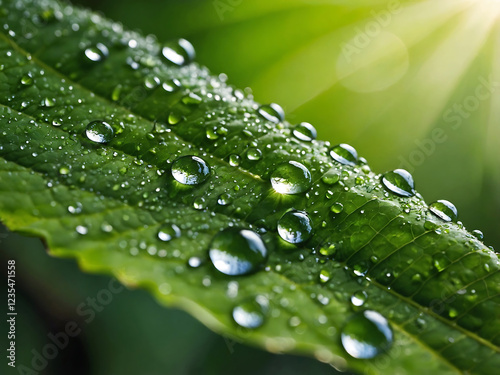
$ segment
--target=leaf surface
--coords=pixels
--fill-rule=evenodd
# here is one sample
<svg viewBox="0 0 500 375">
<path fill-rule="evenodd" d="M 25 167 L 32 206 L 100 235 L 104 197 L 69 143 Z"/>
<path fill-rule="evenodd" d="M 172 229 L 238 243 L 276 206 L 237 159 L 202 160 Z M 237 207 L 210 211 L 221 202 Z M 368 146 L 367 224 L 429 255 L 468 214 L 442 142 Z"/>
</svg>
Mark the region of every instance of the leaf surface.
<svg viewBox="0 0 500 375">
<path fill-rule="evenodd" d="M 435 217 L 419 194 L 403 199 L 381 186 L 381 177 L 360 160 L 352 166 L 336 162 L 329 154 L 330 144 L 318 141 L 306 142 L 298 139 L 291 124 L 261 115 L 251 96 L 226 84 L 224 76 L 214 76 L 195 63 L 178 66 L 162 58 L 162 48 L 153 37 L 143 37 L 90 12 L 51 1 L 3 1 L 0 11 L 4 28 L 0 37 L 0 190 L 0 216 L 10 229 L 44 238 L 52 255 L 76 258 L 85 271 L 111 273 L 126 285 L 146 288 L 163 304 L 182 307 L 215 331 L 275 352 L 296 352 L 312 355 L 339 368 L 347 367 L 370 374 L 388 373 L 413 374 L 424 368 L 430 373 L 493 374 L 499 365 L 499 257 L 459 225 Z M 244 228 L 259 233 L 269 253 L 263 270 L 244 276 L 226 276 L 215 269 L 207 254 L 211 243 L 220 231 L 231 227 Z M 370 359 L 355 359 L 345 352 L 340 337 L 346 324 L 360 310 L 378 312 L 389 321 L 394 336 L 389 351 Z M 279 194 L 270 181 L 278 169 L 291 161 L 303 164 L 311 174 L 310 188 L 297 194 Z M 291 209 L 307 212 L 312 221 L 313 236 L 300 244 L 285 243 L 277 231 L 278 220 Z M 184 185 L 174 180 L 176 160 L 190 156 L 197 156 L 209 166 L 209 176 L 200 184 Z M 232 309 L 258 297 L 268 302 L 263 325 L 255 329 L 242 328 L 233 320 Z M 115 133 L 108 143 L 95 143 L 88 136 L 88 125 L 93 121 L 106 121 Z M 353 306 L 351 300 L 363 291 L 367 299 L 361 306 Z M 332 204 L 341 203 L 343 209 L 333 214 Z M 331 175 L 339 175 L 339 181 L 332 183 Z"/>
</svg>

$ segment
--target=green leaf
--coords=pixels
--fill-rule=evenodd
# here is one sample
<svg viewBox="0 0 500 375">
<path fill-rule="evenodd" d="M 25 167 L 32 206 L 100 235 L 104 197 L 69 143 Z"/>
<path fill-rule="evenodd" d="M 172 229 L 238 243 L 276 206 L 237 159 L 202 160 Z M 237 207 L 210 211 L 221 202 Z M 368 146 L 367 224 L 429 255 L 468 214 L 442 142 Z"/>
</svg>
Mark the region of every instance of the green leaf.
<svg viewBox="0 0 500 375">
<path fill-rule="evenodd" d="M 304 141 L 299 129 L 282 120 L 279 106 L 258 107 L 250 95 L 226 85 L 224 76 L 214 77 L 204 68 L 190 62 L 189 46 L 184 40 L 161 47 L 152 36 L 145 38 L 88 11 L 50 1 L 5 1 L 0 11 L 4 28 L 0 37 L 0 141 L 0 216 L 10 229 L 44 238 L 52 255 L 76 258 L 84 271 L 110 273 L 127 285 L 146 288 L 163 304 L 184 308 L 213 330 L 273 352 L 293 352 L 312 355 L 339 368 L 347 367 L 370 374 L 388 373 L 413 374 L 424 368 L 430 373 L 494 374 L 499 365 L 499 256 L 466 231 L 461 224 L 443 220 L 452 215 L 449 206 L 435 205 L 432 212 L 404 173 L 375 174 L 351 148 L 318 141 Z M 371 350 L 356 351 L 346 343 L 349 338 L 373 343 Z"/>
</svg>

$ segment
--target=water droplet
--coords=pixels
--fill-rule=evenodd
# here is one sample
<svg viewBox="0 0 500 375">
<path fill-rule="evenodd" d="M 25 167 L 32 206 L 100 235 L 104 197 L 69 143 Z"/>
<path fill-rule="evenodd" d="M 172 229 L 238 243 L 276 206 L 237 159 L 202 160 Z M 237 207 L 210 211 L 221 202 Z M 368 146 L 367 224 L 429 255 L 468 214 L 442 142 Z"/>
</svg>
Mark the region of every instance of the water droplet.
<svg viewBox="0 0 500 375">
<path fill-rule="evenodd" d="M 248 159 L 254 161 L 260 160 L 262 157 L 262 152 L 261 150 L 257 148 L 252 147 L 247 150 L 247 154 L 246 154 Z"/>
<path fill-rule="evenodd" d="M 200 184 L 206 180 L 209 176 L 210 172 L 210 168 L 208 164 L 202 159 L 196 156 L 189 155 L 187 156 L 183 156 L 178 158 L 173 162 L 171 172 L 175 180 L 182 184 L 187 185 L 195 185 Z"/>
<path fill-rule="evenodd" d="M 46 97 L 42 102 L 42 106 L 49 107 L 53 107 L 55 104 L 55 99 L 53 98 Z"/>
<path fill-rule="evenodd" d="M 195 52 L 194 48 L 190 42 L 184 39 L 180 39 L 176 42 L 167 44 L 168 45 L 164 46 L 161 52 L 164 58 L 168 61 L 176 65 L 182 66 L 189 63 L 194 60 L 195 56 Z"/>
<path fill-rule="evenodd" d="M 78 225 L 75 229 L 78 234 L 82 235 L 86 235 L 88 232 L 88 228 L 84 226 L 80 225 Z"/>
<path fill-rule="evenodd" d="M 197 268 L 201 266 L 203 262 L 201 258 L 197 257 L 191 257 L 188 259 L 188 263 L 189 267 L 193 268 Z"/>
<path fill-rule="evenodd" d="M 167 224 L 162 226 L 159 230 L 157 234 L 157 236 L 161 241 L 166 242 L 170 241 L 174 238 L 176 238 L 180 237 L 181 233 L 180 229 L 177 225 L 173 224 Z"/>
<path fill-rule="evenodd" d="M 217 199 L 218 204 L 222 206 L 226 206 L 230 204 L 231 204 L 231 196 L 227 193 L 221 193 L 223 194 L 219 195 L 218 200 Z"/>
<path fill-rule="evenodd" d="M 336 248 L 334 244 L 329 244 L 331 245 L 324 246 L 319 250 L 320 254 L 324 256 L 330 256 L 336 253 Z"/>
<path fill-rule="evenodd" d="M 361 306 L 366 302 L 367 298 L 367 293 L 364 291 L 361 290 L 356 292 L 352 295 L 350 300 L 352 305 L 356 307 L 360 307 Z"/>
<path fill-rule="evenodd" d="M 70 172 L 70 168 L 67 166 L 61 166 L 59 170 L 59 174 L 64 175 L 68 175 Z"/>
<path fill-rule="evenodd" d="M 343 208 L 343 204 L 339 202 L 334 202 L 330 208 L 330 211 L 336 214 L 338 214 L 342 212 L 344 207 Z"/>
<path fill-rule="evenodd" d="M 144 85 L 146 88 L 151 90 L 155 88 L 160 85 L 160 80 L 158 77 L 154 76 L 149 76 L 144 79 Z"/>
<path fill-rule="evenodd" d="M 86 128 L 86 135 L 88 139 L 94 142 L 103 144 L 110 142 L 113 138 L 114 134 L 114 130 L 108 123 L 103 121 L 97 120 L 98 121 L 93 121 L 88 124 Z"/>
<path fill-rule="evenodd" d="M 278 123 L 283 121 L 285 117 L 285 114 L 282 108 L 282 107 L 275 103 L 270 103 L 272 104 L 261 105 L 258 109 L 258 113 L 264 118 L 274 123 Z"/>
<path fill-rule="evenodd" d="M 281 194 L 299 194 L 308 190 L 311 186 L 311 173 L 305 166 L 300 163 L 294 161 L 290 161 L 281 165 L 271 174 L 271 183 L 274 190 Z"/>
<path fill-rule="evenodd" d="M 456 221 L 458 217 L 458 213 L 456 207 L 450 202 L 446 200 L 439 200 L 434 202 L 429 205 L 429 209 L 434 215 L 447 222 Z"/>
<path fill-rule="evenodd" d="M 373 358 L 385 351 L 391 346 L 393 338 L 393 334 L 388 322 L 382 315 L 375 311 L 367 310 L 356 314 L 351 317 L 342 330 L 341 335 L 341 341 L 344 348 L 348 354 L 355 358 L 362 359 L 368 359 Z"/>
<path fill-rule="evenodd" d="M 184 119 L 182 113 L 175 111 L 171 111 L 168 116 L 167 120 L 170 125 L 176 125 Z"/>
<path fill-rule="evenodd" d="M 329 281 L 331 276 L 329 272 L 326 270 L 321 270 L 319 274 L 319 280 L 321 283 L 325 283 Z"/>
<path fill-rule="evenodd" d="M 342 143 L 331 148 L 330 151 L 330 156 L 336 161 L 342 164 L 353 166 L 358 162 L 358 155 L 356 150 L 351 146 L 347 144 Z"/>
<path fill-rule="evenodd" d="M 239 166 L 240 162 L 240 156 L 235 154 L 231 154 L 229 157 L 229 164 L 234 167 Z"/>
<path fill-rule="evenodd" d="M 192 92 L 189 93 L 180 100 L 185 104 L 188 105 L 196 105 L 202 102 L 202 98 L 198 95 Z"/>
<path fill-rule="evenodd" d="M 310 142 L 313 140 L 315 140 L 317 136 L 317 132 L 313 125 L 310 125 L 312 124 L 306 122 L 302 122 L 295 126 L 295 127 L 292 132 L 293 135 L 298 139 L 303 141 Z"/>
<path fill-rule="evenodd" d="M 479 240 L 483 240 L 484 236 L 482 232 L 479 230 L 474 230 L 470 233 Z"/>
<path fill-rule="evenodd" d="M 162 88 L 167 92 L 171 93 L 177 91 L 182 86 L 179 80 L 175 79 L 173 79 L 167 81 L 162 84 Z"/>
<path fill-rule="evenodd" d="M 84 53 L 87 59 L 93 62 L 97 62 L 102 61 L 109 55 L 109 51 L 107 47 L 103 44 L 101 43 L 97 43 L 96 45 L 85 49 Z"/>
<path fill-rule="evenodd" d="M 267 313 L 268 307 L 268 301 L 264 296 L 259 296 L 256 298 L 249 299 L 241 303 L 234 307 L 232 314 L 234 320 L 239 326 L 250 329 L 254 329 L 262 326 L 265 321 Z"/>
<path fill-rule="evenodd" d="M 295 244 L 301 243 L 307 241 L 311 236 L 313 231 L 312 222 L 310 218 L 306 212 L 293 210 L 287 212 L 279 219 L 277 227 L 280 237 L 285 241 L 290 243 Z"/>
<path fill-rule="evenodd" d="M 32 77 L 31 73 L 26 73 L 28 74 L 23 75 L 20 81 L 22 85 L 29 86 L 31 86 L 34 82 L 33 78 Z"/>
<path fill-rule="evenodd" d="M 206 208 L 205 202 L 206 203 L 204 198 L 202 197 L 198 197 L 194 199 L 193 203 L 193 207 L 197 210 L 202 210 Z"/>
<path fill-rule="evenodd" d="M 414 183 L 412 175 L 407 171 L 403 169 L 397 169 L 393 171 L 388 172 L 383 175 L 382 182 L 385 187 L 390 191 L 398 195 L 405 197 L 409 197 L 415 195 L 414 187 Z"/>
<path fill-rule="evenodd" d="M 337 173 L 330 171 L 323 175 L 322 178 L 321 178 L 323 182 L 324 183 L 328 185 L 333 185 L 337 183 L 340 179 L 340 175 Z"/>
<path fill-rule="evenodd" d="M 248 274 L 257 271 L 264 264 L 267 257 L 267 248 L 259 235 L 251 230 L 234 228 L 227 228 L 214 236 L 210 245 L 208 254 L 213 266 L 220 272 L 226 275 L 231 275 L 231 276 Z"/>
</svg>

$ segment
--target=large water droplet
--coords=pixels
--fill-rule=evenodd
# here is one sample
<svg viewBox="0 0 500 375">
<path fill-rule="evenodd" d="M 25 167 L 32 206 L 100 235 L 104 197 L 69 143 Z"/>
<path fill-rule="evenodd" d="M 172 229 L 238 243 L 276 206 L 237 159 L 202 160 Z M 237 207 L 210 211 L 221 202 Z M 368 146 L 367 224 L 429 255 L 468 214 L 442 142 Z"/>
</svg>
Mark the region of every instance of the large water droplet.
<svg viewBox="0 0 500 375">
<path fill-rule="evenodd" d="M 173 238 L 177 238 L 181 236 L 181 231 L 177 225 L 173 224 L 167 224 L 163 226 L 162 226 L 158 232 L 157 237 L 162 241 L 167 242 L 173 239 Z"/>
<path fill-rule="evenodd" d="M 355 358 L 362 359 L 369 359 L 374 357 L 389 349 L 393 339 L 393 334 L 388 322 L 382 315 L 375 311 L 368 310 L 358 313 L 351 317 L 344 327 L 341 333 L 341 341 L 344 348 L 348 354 Z"/>
<path fill-rule="evenodd" d="M 243 302 L 234 307 L 232 314 L 234 320 L 239 326 L 250 329 L 254 329 L 262 326 L 265 321 L 268 308 L 268 299 L 262 296 L 258 296 L 258 297 L 254 299 L 250 299 Z"/>
<path fill-rule="evenodd" d="M 194 60 L 195 56 L 195 52 L 194 48 L 190 42 L 184 39 L 180 39 L 176 42 L 165 45 L 161 51 L 164 58 L 168 61 L 176 65 L 182 66 L 189 63 Z"/>
<path fill-rule="evenodd" d="M 97 43 L 96 45 L 85 49 L 84 53 L 87 59 L 92 62 L 96 62 L 103 61 L 109 55 L 109 51 L 107 47 L 103 44 L 101 43 Z"/>
<path fill-rule="evenodd" d="M 292 132 L 295 137 L 300 140 L 304 141 L 309 142 L 316 139 L 317 135 L 317 131 L 312 124 L 305 122 L 303 122 L 297 125 L 296 125 Z"/>
<path fill-rule="evenodd" d="M 358 155 L 356 150 L 351 146 L 347 144 L 342 143 L 331 148 L 330 151 L 330 156 L 336 161 L 342 164 L 354 166 L 358 161 Z"/>
<path fill-rule="evenodd" d="M 439 200 L 434 202 L 429 205 L 429 209 L 434 215 L 447 222 L 456 221 L 458 217 L 458 213 L 456 207 L 450 202 L 446 200 Z"/>
<path fill-rule="evenodd" d="M 405 197 L 409 197 L 415 195 L 414 187 L 414 183 L 412 175 L 407 171 L 403 169 L 397 169 L 393 171 L 388 172 L 383 175 L 382 182 L 385 187 L 390 191 L 398 195 Z"/>
<path fill-rule="evenodd" d="M 281 194 L 298 194 L 307 191 L 311 186 L 311 173 L 305 166 L 300 163 L 294 161 L 290 161 L 281 165 L 271 174 L 271 183 L 274 190 Z"/>
<path fill-rule="evenodd" d="M 294 211 L 296 210 L 287 212 L 279 219 L 277 228 L 279 234 L 282 239 L 289 243 L 296 244 L 304 242 L 308 240 L 311 236 L 313 231 L 312 222 L 310 218 L 306 212 L 302 211 Z"/>
<path fill-rule="evenodd" d="M 94 142 L 103 144 L 110 142 L 113 138 L 114 134 L 114 130 L 108 123 L 103 121 L 97 120 L 98 121 L 93 121 L 88 124 L 86 128 L 86 135 L 88 139 Z"/>
<path fill-rule="evenodd" d="M 282 107 L 275 103 L 270 103 L 272 104 L 261 105 L 258 109 L 258 113 L 264 118 L 274 123 L 278 123 L 283 121 L 285 117 L 285 114 L 282 108 Z"/>
<path fill-rule="evenodd" d="M 267 248 L 259 235 L 251 230 L 234 228 L 228 228 L 215 235 L 210 245 L 208 254 L 211 261 L 215 268 L 222 273 L 231 276 L 248 274 L 257 271 L 264 263 L 267 257 Z"/>
<path fill-rule="evenodd" d="M 187 185 L 195 185 L 200 184 L 206 180 L 209 176 L 210 172 L 210 168 L 208 164 L 202 159 L 196 156 L 189 155 L 187 156 L 183 156 L 178 158 L 173 162 L 171 172 L 175 180 L 182 184 Z"/>
</svg>

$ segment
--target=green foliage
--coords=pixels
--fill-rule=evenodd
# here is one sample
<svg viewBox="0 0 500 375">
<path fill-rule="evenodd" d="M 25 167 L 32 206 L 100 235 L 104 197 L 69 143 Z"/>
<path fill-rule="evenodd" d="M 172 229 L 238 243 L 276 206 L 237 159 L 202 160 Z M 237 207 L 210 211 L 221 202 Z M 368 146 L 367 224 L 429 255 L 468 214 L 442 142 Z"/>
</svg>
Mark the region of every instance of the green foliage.
<svg viewBox="0 0 500 375">
<path fill-rule="evenodd" d="M 452 220 L 453 207 L 442 202 L 433 206 L 432 212 L 413 186 L 412 176 L 399 170 L 381 176 L 374 173 L 352 147 L 304 139 L 308 126 L 295 127 L 284 121 L 279 105 L 257 106 L 250 95 L 226 85 L 224 76 L 213 76 L 204 68 L 189 62 L 194 54 L 184 40 L 161 47 L 152 37 L 144 38 L 89 12 L 51 1 L 5 1 L 0 12 L 5 27 L 0 37 L 1 68 L 0 121 L 0 216 L 10 229 L 44 238 L 52 255 L 76 258 L 85 271 L 111 273 L 126 285 L 146 288 L 163 304 L 182 307 L 215 331 L 274 352 L 296 352 L 312 355 L 339 368 L 348 367 L 371 374 L 386 373 L 413 374 L 424 368 L 431 373 L 493 374 L 499 365 L 499 265 L 497 255 Z M 354 350 L 353 339 L 366 343 L 365 350 Z"/>
</svg>

